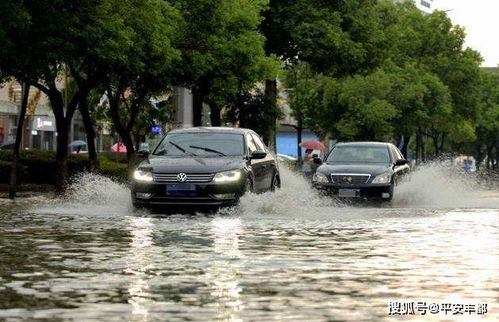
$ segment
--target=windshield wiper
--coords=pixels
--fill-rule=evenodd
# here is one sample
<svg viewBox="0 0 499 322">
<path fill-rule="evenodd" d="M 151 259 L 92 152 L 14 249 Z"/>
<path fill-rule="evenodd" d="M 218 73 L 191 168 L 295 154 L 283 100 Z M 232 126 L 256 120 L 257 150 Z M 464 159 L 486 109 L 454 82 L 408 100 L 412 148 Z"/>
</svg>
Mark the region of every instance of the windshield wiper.
<svg viewBox="0 0 499 322">
<path fill-rule="evenodd" d="M 179 150 L 183 152 L 183 153 L 187 153 L 186 150 L 177 144 L 170 141 L 168 143 L 172 145 L 178 149 Z"/>
<path fill-rule="evenodd" d="M 193 156 L 197 156 L 194 153 L 188 152 L 184 148 L 177 144 L 173 142 L 169 141 L 168 144 L 170 144 L 185 154 Z"/>
<path fill-rule="evenodd" d="M 191 148 L 204 150 L 205 151 L 214 153 L 218 154 L 222 156 L 226 156 L 225 154 L 219 151 L 212 149 L 209 148 L 196 146 L 190 145 L 189 147 Z"/>
</svg>

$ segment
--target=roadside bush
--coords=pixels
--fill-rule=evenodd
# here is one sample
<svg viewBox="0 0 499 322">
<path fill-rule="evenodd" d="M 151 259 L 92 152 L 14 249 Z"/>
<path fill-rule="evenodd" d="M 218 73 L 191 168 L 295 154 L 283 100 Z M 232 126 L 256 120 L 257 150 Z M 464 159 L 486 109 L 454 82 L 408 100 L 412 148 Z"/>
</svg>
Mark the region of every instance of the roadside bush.
<svg viewBox="0 0 499 322">
<path fill-rule="evenodd" d="M 10 168 L 11 164 L 9 161 L 5 161 L 0 159 L 0 183 L 6 183 L 10 182 Z"/>
<path fill-rule="evenodd" d="M 122 182 L 126 182 L 128 179 L 127 171 L 128 171 L 128 163 L 118 163 L 110 160 L 104 157 L 104 158 L 100 157 L 100 165 L 99 174 L 112 178 L 114 180 Z"/>
<path fill-rule="evenodd" d="M 55 184 L 57 168 L 55 152 L 49 151 L 42 151 L 31 150 L 27 151 L 21 151 L 20 156 L 21 159 L 18 168 L 18 180 L 19 184 Z M 110 160 L 105 157 L 100 157 L 100 161 L 101 167 L 100 174 L 104 175 L 123 182 L 127 180 L 127 163 L 118 163 Z M 77 154 L 72 154 L 68 156 L 68 171 L 70 177 L 89 170 L 90 168 L 90 163 L 87 155 Z M 7 184 L 10 182 L 10 169 L 13 156 L 12 151 L 0 151 L 0 183 Z"/>
<path fill-rule="evenodd" d="M 126 164 L 128 162 L 126 153 L 105 152 L 99 152 L 98 155 L 100 160 L 104 159 L 104 158 L 110 161 L 120 163 L 124 163 Z"/>
<path fill-rule="evenodd" d="M 18 165 L 18 182 L 21 183 L 50 184 L 55 184 L 55 173 L 56 169 L 55 160 L 55 153 L 48 151 L 20 151 L 20 161 Z M 10 169 L 13 156 L 12 151 L 1 151 L 0 156 L 1 167 L 0 174 L 0 183 L 10 183 Z"/>
</svg>

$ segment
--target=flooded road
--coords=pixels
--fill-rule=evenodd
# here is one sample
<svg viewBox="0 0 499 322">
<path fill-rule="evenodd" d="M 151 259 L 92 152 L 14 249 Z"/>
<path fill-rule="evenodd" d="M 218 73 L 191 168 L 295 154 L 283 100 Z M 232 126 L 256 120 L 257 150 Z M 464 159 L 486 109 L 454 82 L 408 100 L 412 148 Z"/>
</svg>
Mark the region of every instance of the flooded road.
<svg viewBox="0 0 499 322">
<path fill-rule="evenodd" d="M 0 205 L 0 321 L 331 321 L 394 321 L 422 319 L 440 321 L 498 321 L 499 315 L 499 192 L 459 182 L 450 182 L 435 169 L 422 170 L 399 189 L 393 202 L 388 204 L 342 204 L 316 195 L 301 178 L 285 170 L 282 189 L 274 194 L 252 195 L 244 197 L 239 207 L 214 214 L 160 216 L 130 211 L 129 193 L 126 188 L 101 177 L 87 176 L 80 179 L 66 199 L 28 198 L 14 204 L 4 201 Z M 416 304 L 414 314 L 394 315 L 393 302 Z M 437 303 L 440 312 L 428 312 L 423 316 L 417 302 Z M 444 311 L 444 304 L 473 305 L 474 311 Z M 486 312 L 477 313 L 479 304 L 487 304 Z"/>
</svg>

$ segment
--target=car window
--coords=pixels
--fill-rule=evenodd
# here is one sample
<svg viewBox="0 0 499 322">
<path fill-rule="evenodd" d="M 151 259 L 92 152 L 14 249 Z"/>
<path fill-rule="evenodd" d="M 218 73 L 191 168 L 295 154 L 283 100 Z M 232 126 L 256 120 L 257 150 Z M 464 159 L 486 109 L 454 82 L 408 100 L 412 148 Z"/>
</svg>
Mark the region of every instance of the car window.
<svg viewBox="0 0 499 322">
<path fill-rule="evenodd" d="M 254 142 L 256 146 L 259 150 L 266 151 L 265 145 L 259 137 L 259 136 L 252 133 L 251 136 L 252 137 Z"/>
<path fill-rule="evenodd" d="M 396 148 L 394 146 L 390 146 L 390 150 L 393 162 L 394 162 L 399 159 L 400 159 L 396 151 Z"/>
<path fill-rule="evenodd" d="M 405 158 L 401 152 L 396 146 L 394 149 L 396 152 L 398 159 L 405 159 Z"/>
<path fill-rule="evenodd" d="M 248 149 L 250 154 L 257 150 L 258 148 L 255 142 L 254 141 L 253 137 L 249 134 L 248 135 L 247 133 L 246 138 Z"/>
<path fill-rule="evenodd" d="M 389 149 L 385 146 L 359 146 L 336 146 L 327 157 L 327 162 L 350 163 L 389 163 L 391 162 Z"/>
<path fill-rule="evenodd" d="M 240 156 L 245 155 L 244 150 L 244 142 L 242 134 L 232 133 L 173 133 L 166 136 L 154 150 L 153 155 L 159 155 L 177 157 L 187 156 L 204 157 L 231 156 Z"/>
</svg>

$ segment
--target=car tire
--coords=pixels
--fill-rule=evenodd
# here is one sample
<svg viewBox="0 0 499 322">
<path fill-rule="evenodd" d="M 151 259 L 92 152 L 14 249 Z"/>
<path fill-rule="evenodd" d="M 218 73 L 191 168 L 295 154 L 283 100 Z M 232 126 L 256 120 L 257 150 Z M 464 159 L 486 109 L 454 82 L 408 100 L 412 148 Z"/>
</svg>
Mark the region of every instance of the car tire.
<svg viewBox="0 0 499 322">
<path fill-rule="evenodd" d="M 280 189 L 280 179 L 278 174 L 276 173 L 275 172 L 271 183 L 270 191 L 274 192 L 276 189 Z"/>
</svg>

